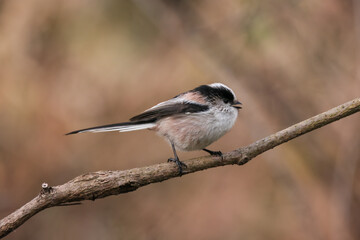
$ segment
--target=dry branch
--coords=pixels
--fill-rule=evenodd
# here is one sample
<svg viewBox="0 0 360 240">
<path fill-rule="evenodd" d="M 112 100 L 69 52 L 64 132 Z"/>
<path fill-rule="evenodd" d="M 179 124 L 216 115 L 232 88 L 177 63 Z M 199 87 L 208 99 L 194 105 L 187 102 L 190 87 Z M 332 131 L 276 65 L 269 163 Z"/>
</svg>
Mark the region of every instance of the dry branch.
<svg viewBox="0 0 360 240">
<path fill-rule="evenodd" d="M 115 195 L 132 191 L 149 184 L 163 181 L 171 178 L 178 177 L 178 168 L 172 163 L 163 163 L 151 166 L 121 171 L 101 171 L 85 174 L 77 177 L 62 185 L 50 187 L 44 184 L 40 194 L 23 206 L 0 221 L 0 238 L 5 236 L 21 225 L 31 217 L 42 210 L 55 206 L 70 205 L 85 200 L 93 200 L 111 195 Z M 335 121 L 360 111 L 360 98 L 358 98 L 296 124 L 274 134 L 257 141 L 249 145 L 227 153 L 223 155 L 223 160 L 218 157 L 201 157 L 185 161 L 187 166 L 183 174 L 186 174 L 219 166 L 234 164 L 242 165 L 258 155 L 283 143 Z"/>
</svg>

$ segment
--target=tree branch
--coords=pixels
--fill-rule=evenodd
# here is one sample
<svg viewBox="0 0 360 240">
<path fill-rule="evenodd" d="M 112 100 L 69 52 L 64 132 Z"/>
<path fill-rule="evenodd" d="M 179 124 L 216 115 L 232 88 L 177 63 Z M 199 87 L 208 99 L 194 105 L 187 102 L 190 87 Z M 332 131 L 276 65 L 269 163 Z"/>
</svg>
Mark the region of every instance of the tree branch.
<svg viewBox="0 0 360 240">
<path fill-rule="evenodd" d="M 40 194 L 23 206 L 0 221 L 0 238 L 5 236 L 17 228 L 34 215 L 44 209 L 56 206 L 72 205 L 84 200 L 93 200 L 136 190 L 140 187 L 153 183 L 160 182 L 171 178 L 178 177 L 178 169 L 174 163 L 162 163 L 151 166 L 120 171 L 101 171 L 85 174 L 77 177 L 62 185 L 50 187 L 44 182 Z M 203 157 L 192 159 L 185 161 L 187 166 L 183 174 L 187 174 L 198 171 L 220 166 L 235 164 L 241 165 L 246 163 L 258 155 L 283 143 L 340 119 L 360 111 L 360 97 L 296 124 L 276 133 L 255 142 L 249 145 L 227 153 L 223 155 L 223 160 L 219 157 Z"/>
</svg>

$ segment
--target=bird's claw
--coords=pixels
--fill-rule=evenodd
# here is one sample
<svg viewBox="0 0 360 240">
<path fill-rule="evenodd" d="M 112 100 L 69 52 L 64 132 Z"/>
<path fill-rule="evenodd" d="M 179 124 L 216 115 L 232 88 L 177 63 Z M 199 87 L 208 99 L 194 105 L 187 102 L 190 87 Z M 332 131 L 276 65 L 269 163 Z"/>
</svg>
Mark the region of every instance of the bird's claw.
<svg viewBox="0 0 360 240">
<path fill-rule="evenodd" d="M 207 152 L 212 156 L 222 157 L 221 158 L 222 161 L 223 159 L 223 153 L 220 151 L 213 151 L 206 149 L 202 149 Z"/>
<path fill-rule="evenodd" d="M 176 164 L 178 167 L 179 171 L 179 175 L 182 176 L 183 172 L 183 168 L 187 168 L 187 165 L 179 160 L 178 158 L 170 158 L 169 157 L 168 162 L 172 162 L 176 163 Z"/>
</svg>

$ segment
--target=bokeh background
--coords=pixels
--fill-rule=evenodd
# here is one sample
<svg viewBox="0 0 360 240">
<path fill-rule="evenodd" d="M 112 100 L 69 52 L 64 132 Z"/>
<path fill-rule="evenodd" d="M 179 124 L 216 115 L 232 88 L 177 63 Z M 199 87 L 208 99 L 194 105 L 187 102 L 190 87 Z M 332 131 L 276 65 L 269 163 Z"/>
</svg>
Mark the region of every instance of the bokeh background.
<svg viewBox="0 0 360 240">
<path fill-rule="evenodd" d="M 202 84 L 221 82 L 232 88 L 243 105 L 238 121 L 230 133 L 208 148 L 215 150 L 230 151 L 357 97 L 360 92 L 360 2 L 356 0 L 293 0 L 289 1 L 229 0 L 217 1 L 135 0 L 131 1 L 99 0 L 0 0 L 0 218 L 4 217 L 37 195 L 44 181 L 52 185 L 62 184 L 78 175 L 92 171 L 129 169 L 164 162 L 173 154 L 167 143 L 149 131 L 126 133 L 106 133 L 63 136 L 67 132 L 81 128 L 123 121 L 153 105 Z M 303 136 L 263 154 L 244 166 L 229 166 L 212 169 L 144 187 L 132 193 L 86 202 L 79 206 L 59 207 L 48 209 L 36 215 L 7 237 L 7 239 L 331 239 L 335 240 L 360 239 L 360 118 L 357 114 Z M 202 152 L 179 153 L 182 160 L 206 154 Z"/>
</svg>

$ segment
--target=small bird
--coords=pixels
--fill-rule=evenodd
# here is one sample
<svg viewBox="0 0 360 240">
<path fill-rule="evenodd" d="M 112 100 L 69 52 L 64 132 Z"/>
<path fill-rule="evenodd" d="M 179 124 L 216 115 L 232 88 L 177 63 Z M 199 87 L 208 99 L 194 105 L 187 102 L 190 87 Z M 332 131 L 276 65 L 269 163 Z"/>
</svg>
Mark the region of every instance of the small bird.
<svg viewBox="0 0 360 240">
<path fill-rule="evenodd" d="M 220 83 L 214 83 L 207 85 L 202 85 L 189 91 L 180 94 L 169 100 L 160 103 L 133 117 L 127 122 L 118 123 L 88 128 L 75 131 L 65 134 L 67 135 L 86 132 L 103 132 L 116 131 L 123 132 L 147 129 L 155 131 L 159 135 L 165 138 L 170 144 L 174 154 L 174 158 L 169 158 L 167 162 L 172 162 L 176 163 L 179 169 L 179 174 L 182 175 L 183 169 L 187 167 L 184 163 L 179 160 L 176 150 L 186 151 L 203 150 L 212 155 L 218 156 L 222 156 L 222 151 L 212 151 L 205 148 L 221 137 L 232 128 L 237 118 L 239 110 L 242 104 L 237 100 L 233 91 L 228 87 Z"/>
</svg>

